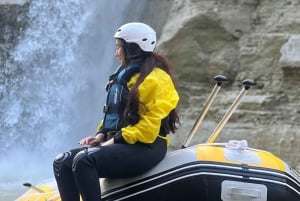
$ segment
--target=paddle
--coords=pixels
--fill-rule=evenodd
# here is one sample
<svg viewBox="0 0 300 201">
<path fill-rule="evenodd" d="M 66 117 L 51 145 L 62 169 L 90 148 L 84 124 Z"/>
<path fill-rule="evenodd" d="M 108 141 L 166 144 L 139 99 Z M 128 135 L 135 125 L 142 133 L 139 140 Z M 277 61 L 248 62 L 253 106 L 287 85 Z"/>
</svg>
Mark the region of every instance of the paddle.
<svg viewBox="0 0 300 201">
<path fill-rule="evenodd" d="M 24 183 L 23 186 L 31 188 L 35 190 L 40 193 L 44 193 L 46 192 L 37 187 L 29 183 Z"/>
<path fill-rule="evenodd" d="M 194 124 L 189 134 L 185 140 L 181 148 L 185 148 L 188 147 L 192 139 L 195 135 L 207 112 L 216 96 L 220 89 L 223 82 L 227 81 L 227 79 L 225 76 L 221 75 L 218 75 L 214 77 L 214 79 L 216 82 L 216 83 L 210 94 L 207 99 L 203 109 L 201 113 Z"/>
<path fill-rule="evenodd" d="M 213 133 L 209 138 L 207 141 L 207 143 L 213 143 L 225 125 L 231 116 L 234 111 L 237 107 L 241 101 L 242 97 L 244 97 L 248 91 L 248 89 L 252 86 L 256 85 L 256 82 L 253 80 L 248 79 L 243 81 L 243 85 L 244 85 L 238 96 L 236 98 L 233 103 L 223 117 L 215 129 Z"/>
</svg>

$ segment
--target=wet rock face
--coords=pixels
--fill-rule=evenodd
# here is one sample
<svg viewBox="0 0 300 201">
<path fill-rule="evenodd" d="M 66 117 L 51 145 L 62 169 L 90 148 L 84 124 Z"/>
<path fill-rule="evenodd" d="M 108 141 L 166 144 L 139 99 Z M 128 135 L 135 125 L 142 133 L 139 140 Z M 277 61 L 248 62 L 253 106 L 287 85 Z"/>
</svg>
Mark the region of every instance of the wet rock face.
<svg viewBox="0 0 300 201">
<path fill-rule="evenodd" d="M 0 33 L 0 44 L 4 44 L 11 43 L 17 38 L 25 27 L 26 23 L 26 15 L 29 1 L 24 1 L 26 0 L 20 1 L 6 1 L 0 0 L 0 28 L 1 26 Z"/>
<path fill-rule="evenodd" d="M 7 72 L 5 68 L 5 64 L 9 57 L 10 57 L 9 52 L 18 42 L 19 38 L 22 34 L 26 26 L 27 22 L 27 15 L 29 3 L 29 0 L 18 1 L 16 0 L 0 0 L 0 87 L 4 87 L 3 86 L 7 79 Z M 0 101 L 4 95 L 2 88 L 0 90 Z"/>
<path fill-rule="evenodd" d="M 19 37 L 26 26 L 27 21 L 26 16 L 27 11 L 29 2 L 29 0 L 0 0 L 0 55 L 0 65 L 2 66 L 3 62 L 4 62 L 8 55 L 8 50 L 13 47 L 13 45 L 17 43 Z"/>
<path fill-rule="evenodd" d="M 179 147 L 201 110 L 205 100 L 214 84 L 211 78 L 218 74 L 225 74 L 231 80 L 221 90 L 211 108 L 206 119 L 200 129 L 198 137 L 194 139 L 192 143 L 205 142 L 237 95 L 242 86 L 241 81 L 248 78 L 256 80 L 257 85 L 250 90 L 217 139 L 217 141 L 227 141 L 231 139 L 247 139 L 250 146 L 267 150 L 281 157 L 294 167 L 300 164 L 300 160 L 297 155 L 300 151 L 300 92 L 299 88 L 300 80 L 300 37 L 299 33 L 300 25 L 300 1 L 296 0 L 284 1 L 250 0 L 215 1 L 207 0 L 192 0 L 178 1 L 174 0 L 159 43 L 159 50 L 165 53 L 175 65 L 177 80 L 181 97 L 180 110 L 183 123 L 179 132 L 178 136 L 172 136 L 174 148 Z"/>
</svg>

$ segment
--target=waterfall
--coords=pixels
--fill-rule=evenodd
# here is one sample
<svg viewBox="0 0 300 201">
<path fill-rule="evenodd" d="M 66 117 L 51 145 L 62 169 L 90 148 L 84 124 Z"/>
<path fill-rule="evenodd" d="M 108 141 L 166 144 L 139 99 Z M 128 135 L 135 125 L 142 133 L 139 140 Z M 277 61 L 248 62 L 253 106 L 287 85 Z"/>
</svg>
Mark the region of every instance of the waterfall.
<svg viewBox="0 0 300 201">
<path fill-rule="evenodd" d="M 124 1 L 62 0 L 51 1 L 39 0 L 32 0 L 28 14 L 29 26 L 24 32 L 19 43 L 9 55 L 4 68 L 0 70 L 4 77 L 4 85 L 0 84 L 0 140 L 1 144 L 0 149 L 0 184 L 1 194 L 12 188 L 15 194 L 17 189 L 23 189 L 21 184 L 26 181 L 35 183 L 45 178 L 52 177 L 52 161 L 57 153 L 77 146 L 77 141 L 86 135 L 94 135 L 97 124 L 101 117 L 102 106 L 105 96 L 104 88 L 107 76 L 114 71 L 116 63 L 114 56 L 114 44 L 113 35 L 115 30 L 122 22 L 122 15 L 130 1 Z"/>
</svg>

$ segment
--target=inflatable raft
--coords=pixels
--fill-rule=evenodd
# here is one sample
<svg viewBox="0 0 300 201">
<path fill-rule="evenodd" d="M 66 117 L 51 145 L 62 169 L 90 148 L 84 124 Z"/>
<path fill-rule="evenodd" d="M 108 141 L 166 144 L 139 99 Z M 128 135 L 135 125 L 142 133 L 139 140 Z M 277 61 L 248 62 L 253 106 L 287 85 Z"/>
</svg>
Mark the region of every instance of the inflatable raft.
<svg viewBox="0 0 300 201">
<path fill-rule="evenodd" d="M 141 200 L 145 201 L 162 200 L 179 200 L 224 201 L 234 200 L 249 201 L 293 201 L 300 200 L 300 176 L 279 158 L 268 152 L 247 147 L 247 141 L 231 141 L 228 143 L 202 144 L 169 153 L 163 161 L 151 171 L 136 178 L 116 180 L 106 179 L 101 179 L 102 191 L 103 200 Z"/>
<path fill-rule="evenodd" d="M 244 86 L 241 92 L 206 143 L 193 146 L 188 146 L 213 100 L 221 86 L 222 82 L 227 80 L 222 76 L 215 76 L 217 83 L 205 104 L 204 109 L 184 143 L 182 149 L 170 152 L 166 156 L 155 168 L 137 177 L 125 179 L 114 179 L 102 178 L 100 179 L 102 195 L 102 200 L 109 201 L 117 201 L 121 200 L 136 201 L 249 201 L 300 201 L 300 175 L 281 159 L 269 152 L 248 147 L 247 141 L 243 140 L 240 141 L 232 140 L 227 143 L 213 143 L 234 110 L 251 85 L 255 85 L 253 81 L 249 80 L 244 81 Z M 57 191 L 54 180 L 41 185 L 33 186 L 30 183 L 25 185 L 31 188 L 15 201 L 55 201 L 60 200 L 58 191 Z"/>
<path fill-rule="evenodd" d="M 175 201 L 190 201 L 194 200 L 209 201 L 229 201 L 233 200 L 248 201 L 300 201 L 300 177 L 298 173 L 290 168 L 283 160 L 268 152 L 247 147 L 246 141 L 231 141 L 227 143 L 200 144 L 168 153 L 164 160 L 160 163 L 152 170 L 138 177 L 127 179 L 100 179 L 102 190 L 102 199 L 108 201 L 126 200 L 135 201 L 162 201 L 166 200 Z M 16 201 L 59 201 L 59 195 L 55 186 L 55 180 L 36 187 L 45 192 L 42 192 L 32 188 L 19 198 Z"/>
</svg>

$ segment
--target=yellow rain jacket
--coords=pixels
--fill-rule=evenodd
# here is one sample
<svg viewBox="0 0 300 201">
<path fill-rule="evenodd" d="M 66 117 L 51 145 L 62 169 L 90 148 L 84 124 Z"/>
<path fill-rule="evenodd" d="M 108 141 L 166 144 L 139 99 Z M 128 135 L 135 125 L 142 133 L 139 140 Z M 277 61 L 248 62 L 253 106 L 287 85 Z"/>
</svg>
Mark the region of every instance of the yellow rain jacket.
<svg viewBox="0 0 300 201">
<path fill-rule="evenodd" d="M 161 120 L 165 118 L 172 110 L 176 108 L 179 100 L 179 96 L 175 88 L 171 78 L 167 73 L 156 66 L 153 70 L 138 87 L 138 91 L 139 99 L 140 103 L 139 108 L 140 119 L 138 123 L 134 125 L 130 125 L 121 129 L 123 138 L 127 143 L 132 144 L 137 142 L 148 143 L 152 143 L 158 137 L 161 125 Z M 140 73 L 136 73 L 138 74 L 133 75 L 127 84 L 129 90 L 133 86 L 137 79 Z M 100 130 L 102 124 L 100 123 L 97 130 Z"/>
</svg>

